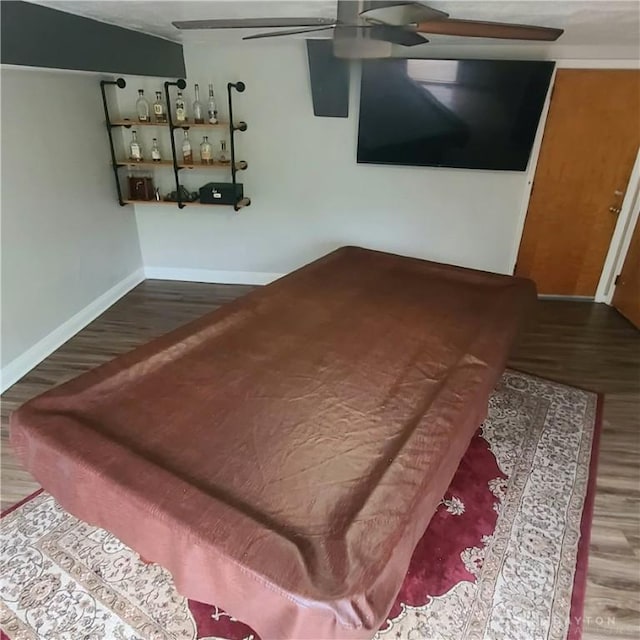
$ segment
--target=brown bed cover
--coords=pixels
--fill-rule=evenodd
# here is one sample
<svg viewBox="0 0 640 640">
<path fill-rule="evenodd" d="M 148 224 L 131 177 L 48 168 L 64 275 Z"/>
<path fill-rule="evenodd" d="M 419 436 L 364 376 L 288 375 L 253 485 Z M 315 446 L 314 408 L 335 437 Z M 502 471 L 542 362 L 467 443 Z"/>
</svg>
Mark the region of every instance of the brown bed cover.
<svg viewBox="0 0 640 640">
<path fill-rule="evenodd" d="M 289 638 L 330 639 L 371 638 L 383 622 L 400 587 L 414 549 L 442 497 L 471 438 L 485 416 L 488 398 L 504 367 L 510 346 L 536 290 L 530 281 L 345 246 L 279 280 L 25 403 L 11 418 L 11 442 L 25 466 L 65 509 L 83 520 L 109 530 L 137 552 L 171 570 L 178 590 L 191 599 L 218 605 L 255 628 L 264 640 Z"/>
</svg>

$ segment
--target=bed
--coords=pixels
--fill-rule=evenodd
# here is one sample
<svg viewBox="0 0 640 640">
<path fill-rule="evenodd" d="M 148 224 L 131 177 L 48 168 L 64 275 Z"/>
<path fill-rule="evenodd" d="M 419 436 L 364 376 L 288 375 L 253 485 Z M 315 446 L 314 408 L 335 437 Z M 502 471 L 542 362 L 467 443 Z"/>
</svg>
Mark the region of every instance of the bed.
<svg viewBox="0 0 640 640">
<path fill-rule="evenodd" d="M 345 246 L 279 280 L 23 404 L 11 417 L 11 442 L 24 465 L 64 508 L 82 520 L 107 529 L 148 560 L 168 568 L 183 596 L 219 606 L 256 629 L 264 640 L 289 638 L 346 640 L 371 638 L 383 622 L 403 581 L 413 551 L 440 501 L 474 433 L 486 415 L 488 397 L 504 368 L 508 352 L 536 292 L 531 281 Z"/>
</svg>

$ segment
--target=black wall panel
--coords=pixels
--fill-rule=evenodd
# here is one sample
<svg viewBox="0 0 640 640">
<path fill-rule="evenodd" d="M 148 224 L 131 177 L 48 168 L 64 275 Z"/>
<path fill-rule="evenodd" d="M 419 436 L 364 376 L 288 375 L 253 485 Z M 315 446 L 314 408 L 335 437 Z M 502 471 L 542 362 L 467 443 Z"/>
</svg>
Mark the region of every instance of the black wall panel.
<svg viewBox="0 0 640 640">
<path fill-rule="evenodd" d="M 1 30 L 0 61 L 4 64 L 138 75 L 169 77 L 185 77 L 185 69 L 182 45 L 164 39 L 31 3 L 14 0 L 0 1 Z"/>
<path fill-rule="evenodd" d="M 349 108 L 349 62 L 333 56 L 333 41 L 329 39 L 320 39 L 312 40 L 306 40 L 307 48 L 314 114 L 318 116 L 348 118 Z"/>
</svg>

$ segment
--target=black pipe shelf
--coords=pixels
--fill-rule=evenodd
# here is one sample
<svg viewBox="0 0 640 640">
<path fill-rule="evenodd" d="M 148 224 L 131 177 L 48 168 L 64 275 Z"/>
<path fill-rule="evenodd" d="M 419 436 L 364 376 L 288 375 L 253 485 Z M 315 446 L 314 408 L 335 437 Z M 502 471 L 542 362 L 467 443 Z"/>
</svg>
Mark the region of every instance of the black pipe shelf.
<svg viewBox="0 0 640 640">
<path fill-rule="evenodd" d="M 236 176 L 238 171 L 247 170 L 248 164 L 245 160 L 236 160 L 234 135 L 238 131 L 247 131 L 247 124 L 243 121 L 234 123 L 233 112 L 232 89 L 240 93 L 245 90 L 245 84 L 241 82 L 227 84 L 229 118 L 229 122 L 206 123 L 184 122 L 174 123 L 171 111 L 169 87 L 186 88 L 186 82 L 182 79 L 175 81 L 165 81 L 164 86 L 168 121 L 164 123 L 151 121 L 143 122 L 127 118 L 111 120 L 104 87 L 114 85 L 122 89 L 127 85 L 123 77 L 113 81 L 101 80 L 100 85 L 108 135 L 114 176 L 119 204 L 123 206 L 130 204 L 151 205 L 159 206 L 166 205 L 177 205 L 180 210 L 186 207 L 211 207 L 232 206 L 236 211 L 251 204 L 251 199 L 245 196 L 240 197 L 232 204 L 204 203 L 197 201 L 186 201 L 181 199 L 179 176 L 181 170 L 195 171 L 202 170 L 230 171 L 234 191 L 238 183 Z M 146 161 L 118 160 L 111 130 L 116 127 L 145 127 L 168 128 L 172 134 L 170 137 L 172 156 L 171 161 Z M 174 134 L 176 130 L 188 130 L 192 128 L 205 129 L 227 128 L 229 132 L 231 162 L 195 163 L 182 163 L 178 160 Z M 174 172 L 177 200 L 143 200 L 127 199 L 123 197 L 118 170 L 123 167 L 132 168 L 158 169 L 172 167 Z"/>
</svg>

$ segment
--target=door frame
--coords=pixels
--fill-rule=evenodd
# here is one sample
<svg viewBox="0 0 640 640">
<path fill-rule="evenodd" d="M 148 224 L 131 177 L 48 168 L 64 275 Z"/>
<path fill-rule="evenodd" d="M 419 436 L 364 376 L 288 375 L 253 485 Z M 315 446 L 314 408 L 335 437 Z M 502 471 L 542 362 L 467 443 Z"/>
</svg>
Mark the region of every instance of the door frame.
<svg viewBox="0 0 640 640">
<path fill-rule="evenodd" d="M 622 267 L 638 215 L 638 208 L 633 205 L 640 205 L 640 148 L 639 148 L 623 201 L 597 288 L 593 301 L 611 304 L 614 288 L 612 284 Z M 593 69 L 604 70 L 627 69 L 640 69 L 640 60 L 624 60 L 558 59 L 556 63 L 543 108 L 531 153 L 529 164 L 526 173 L 526 183 L 520 209 L 515 241 L 512 251 L 510 266 L 510 273 L 514 274 L 530 200 L 552 96 L 558 69 Z"/>
<path fill-rule="evenodd" d="M 639 147 L 631 175 L 614 231 L 595 296 L 595 301 L 611 304 L 615 288 L 614 279 L 621 271 L 630 244 L 632 235 L 640 212 L 640 149 Z"/>
</svg>

